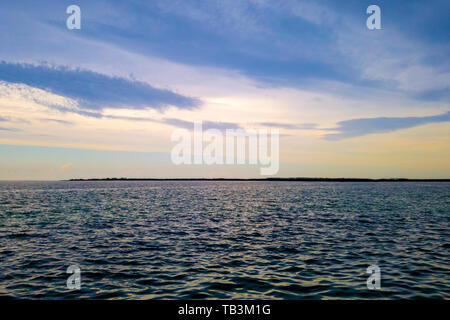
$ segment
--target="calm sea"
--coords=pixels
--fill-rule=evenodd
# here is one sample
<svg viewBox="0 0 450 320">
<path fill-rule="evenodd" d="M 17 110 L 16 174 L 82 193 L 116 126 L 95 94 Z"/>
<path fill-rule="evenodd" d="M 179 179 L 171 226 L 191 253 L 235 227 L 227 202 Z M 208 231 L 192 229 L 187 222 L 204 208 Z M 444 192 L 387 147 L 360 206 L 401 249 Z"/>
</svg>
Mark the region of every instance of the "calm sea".
<svg viewBox="0 0 450 320">
<path fill-rule="evenodd" d="M 253 182 L 125 182 L 0 182 L 0 296 L 39 299 L 62 299 L 84 298 L 107 299 L 236 299 L 349 299 L 450 298 L 449 232 L 450 183 L 413 183 Z M 77 264 L 81 270 L 81 290 L 70 290 L 66 287 L 67 267 Z M 381 290 L 368 290 L 366 268 L 375 264 L 381 269 Z"/>
</svg>

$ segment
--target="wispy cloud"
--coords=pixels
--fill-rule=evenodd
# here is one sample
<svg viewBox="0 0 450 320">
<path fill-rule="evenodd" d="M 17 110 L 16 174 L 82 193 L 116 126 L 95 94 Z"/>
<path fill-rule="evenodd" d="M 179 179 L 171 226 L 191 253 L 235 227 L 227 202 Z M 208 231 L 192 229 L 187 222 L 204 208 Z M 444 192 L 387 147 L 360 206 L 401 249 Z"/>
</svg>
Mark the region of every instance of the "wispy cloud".
<svg viewBox="0 0 450 320">
<path fill-rule="evenodd" d="M 59 111 L 63 113 L 72 113 L 87 117 L 91 117 L 99 119 L 103 118 L 105 116 L 100 112 L 91 111 L 76 109 L 78 108 L 71 108 L 53 104 L 55 105 L 48 106 Z"/>
<path fill-rule="evenodd" d="M 144 55 L 150 55 L 192 66 L 210 66 L 237 71 L 262 83 L 275 86 L 289 86 L 324 90 L 315 80 L 323 80 L 353 85 L 360 89 L 367 87 L 399 92 L 406 94 L 414 93 L 419 95 L 429 89 L 448 89 L 448 84 L 443 85 L 438 82 L 429 81 L 414 90 L 410 89 L 415 80 L 409 75 L 411 66 L 425 66 L 439 56 L 443 61 L 448 55 L 448 21 L 444 8 L 448 8 L 448 1 L 435 0 L 424 3 L 405 4 L 389 1 L 382 4 L 383 12 L 389 15 L 389 27 L 386 32 L 367 34 L 364 21 L 366 5 L 358 1 L 348 1 L 344 4 L 332 1 L 286 0 L 261 1 L 257 0 L 227 1 L 202 0 L 196 1 L 174 1 L 169 6 L 165 0 L 136 1 L 133 6 L 123 5 L 113 6 L 109 18 L 92 22 L 85 35 L 93 40 L 110 43 Z M 445 67 L 436 65 L 431 70 L 434 77 L 441 72 L 448 77 Z M 116 23 L 118 14 L 134 24 Z M 435 45 L 430 45 L 430 38 L 434 39 Z M 409 23 L 408 31 L 404 27 L 405 23 Z M 407 76 L 398 78 L 402 73 Z"/>
<path fill-rule="evenodd" d="M 202 126 L 203 130 L 214 129 L 222 130 L 231 129 L 238 129 L 242 127 L 236 123 L 222 122 L 203 121 Z M 162 121 L 164 123 L 178 127 L 183 128 L 190 130 L 193 130 L 194 126 L 194 122 L 171 118 L 167 118 Z"/>
<path fill-rule="evenodd" d="M 22 130 L 15 128 L 14 128 L 0 127 L 0 131 L 4 131 L 17 132 Z"/>
<path fill-rule="evenodd" d="M 29 121 L 21 118 L 15 117 L 4 117 L 0 116 L 0 122 L 4 122 L 21 123 L 29 123 Z"/>
<path fill-rule="evenodd" d="M 105 115 L 104 118 L 118 120 L 136 121 L 141 122 L 160 122 L 156 120 L 148 117 L 137 117 L 123 116 L 109 115 Z"/>
<path fill-rule="evenodd" d="M 191 130 L 193 130 L 194 126 L 194 122 L 191 121 L 187 121 L 175 118 L 165 118 L 161 120 L 147 117 L 120 116 L 116 115 L 105 115 L 99 112 L 94 112 L 75 109 L 59 106 L 53 106 L 58 110 L 65 113 L 73 113 L 88 117 L 100 119 L 122 120 L 136 122 L 150 122 L 170 125 L 176 127 Z M 235 123 L 225 122 L 202 121 L 202 126 L 203 130 L 214 129 L 222 130 L 231 129 L 240 129 L 241 126 Z M 63 120 L 46 118 L 40 120 L 56 122 L 63 124 L 73 124 L 72 122 Z"/>
<path fill-rule="evenodd" d="M 318 124 L 312 123 L 295 124 L 291 124 L 272 122 L 264 122 L 258 124 L 264 126 L 269 127 L 273 127 L 286 129 L 291 130 L 309 130 L 316 129 L 317 125 Z"/>
<path fill-rule="evenodd" d="M 74 123 L 69 121 L 57 119 L 45 118 L 44 118 L 40 120 L 43 120 L 41 121 L 53 122 L 66 125 L 71 125 Z"/>
<path fill-rule="evenodd" d="M 282 2 L 270 6 L 254 1 L 206 1 L 190 2 L 177 1 L 169 5 L 164 1 L 138 2 L 133 6 L 120 6 L 121 14 L 134 24 L 118 24 L 114 19 L 107 23 L 93 21 L 87 36 L 97 40 L 105 41 L 144 54 L 150 54 L 166 59 L 184 64 L 210 66 L 239 71 L 247 76 L 276 85 L 285 85 L 302 84 L 309 79 L 329 79 L 341 81 L 354 82 L 361 80 L 352 78 L 350 74 L 358 78 L 358 71 L 343 58 L 333 42 L 332 27 L 317 24 L 317 19 L 324 19 L 327 14 L 321 12 L 322 17 L 316 17 L 312 20 L 302 18 L 311 16 L 314 8 L 305 13 L 306 8 L 297 8 L 295 13 Z M 152 27 L 157 21 L 157 31 L 141 32 Z M 336 59 L 340 59 L 341 64 L 346 63 L 345 69 L 339 64 L 334 63 Z M 321 7 L 321 11 L 326 11 L 325 7 Z"/>
<path fill-rule="evenodd" d="M 327 134 L 323 137 L 327 140 L 341 140 L 341 139 L 367 135 L 369 134 L 390 132 L 402 129 L 405 129 L 431 123 L 446 122 L 450 122 L 450 111 L 440 115 L 420 117 L 394 117 L 390 118 L 386 117 L 372 118 L 354 119 L 342 121 L 337 123 L 338 127 L 327 129 L 326 130 L 338 131 L 338 133 Z"/>
<path fill-rule="evenodd" d="M 0 64 L 0 80 L 12 83 L 21 83 L 76 100 L 81 108 L 93 111 L 100 111 L 105 108 L 153 109 L 162 110 L 170 106 L 174 106 L 181 109 L 192 109 L 198 107 L 201 103 L 198 99 L 185 96 L 166 89 L 158 89 L 144 82 L 118 77 L 110 76 L 83 69 L 74 69 L 64 66 L 52 66 L 45 64 L 36 65 L 21 63 L 8 63 L 3 60 Z"/>
</svg>

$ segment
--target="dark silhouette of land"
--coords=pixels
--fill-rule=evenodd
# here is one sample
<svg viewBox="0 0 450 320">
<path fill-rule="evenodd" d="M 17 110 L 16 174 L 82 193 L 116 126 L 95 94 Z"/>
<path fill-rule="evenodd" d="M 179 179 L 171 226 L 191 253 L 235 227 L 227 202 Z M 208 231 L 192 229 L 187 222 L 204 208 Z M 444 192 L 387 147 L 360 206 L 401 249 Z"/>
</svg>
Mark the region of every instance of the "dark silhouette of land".
<svg viewBox="0 0 450 320">
<path fill-rule="evenodd" d="M 267 178 L 251 178 L 247 179 L 235 178 L 100 178 L 78 179 L 71 179 L 68 181 L 292 181 L 315 182 L 450 182 L 450 179 L 414 179 L 398 178 L 380 179 L 358 178 L 317 178 L 299 177 L 283 178 L 269 177 Z"/>
</svg>

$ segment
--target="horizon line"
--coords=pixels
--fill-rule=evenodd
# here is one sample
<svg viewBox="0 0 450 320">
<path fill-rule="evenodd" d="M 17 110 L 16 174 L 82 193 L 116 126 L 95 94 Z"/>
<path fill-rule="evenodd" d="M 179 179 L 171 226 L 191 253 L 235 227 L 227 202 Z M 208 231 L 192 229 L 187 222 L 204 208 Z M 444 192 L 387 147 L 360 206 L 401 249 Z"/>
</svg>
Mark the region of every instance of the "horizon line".
<svg viewBox="0 0 450 320">
<path fill-rule="evenodd" d="M 338 178 L 316 177 L 278 177 L 256 178 L 184 178 L 127 178 L 123 177 L 119 178 L 111 177 L 113 178 L 75 178 L 67 180 L 57 180 L 60 181 L 307 181 L 352 182 L 450 182 L 450 178 L 379 178 L 348 178 L 342 177 Z"/>
</svg>

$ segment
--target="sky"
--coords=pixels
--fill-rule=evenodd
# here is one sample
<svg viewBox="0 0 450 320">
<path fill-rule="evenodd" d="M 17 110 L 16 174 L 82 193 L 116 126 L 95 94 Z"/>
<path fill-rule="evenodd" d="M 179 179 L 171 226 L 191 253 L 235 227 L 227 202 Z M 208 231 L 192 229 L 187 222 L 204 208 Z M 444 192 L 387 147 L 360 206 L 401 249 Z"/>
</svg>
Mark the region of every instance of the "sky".
<svg viewBox="0 0 450 320">
<path fill-rule="evenodd" d="M 280 163 L 277 177 L 450 178 L 450 5 L 448 1 L 351 0 L 341 1 L 266 0 L 80 1 L 20 1 L 4 0 L 0 5 L 0 180 L 54 180 L 74 178 L 133 177 L 177 178 L 206 177 L 247 178 L 260 176 L 259 166 L 253 165 L 174 165 L 169 158 L 174 144 L 170 137 L 176 129 L 191 129 L 195 121 L 203 121 L 205 128 L 228 129 L 278 129 L 280 133 Z M 368 30 L 366 8 L 374 4 L 381 8 L 381 29 Z M 68 29 L 66 8 L 77 4 L 81 10 L 81 29 Z"/>
</svg>

